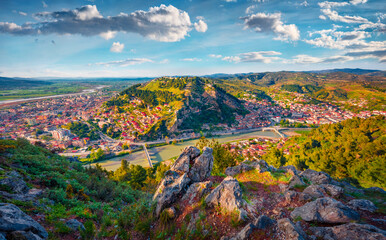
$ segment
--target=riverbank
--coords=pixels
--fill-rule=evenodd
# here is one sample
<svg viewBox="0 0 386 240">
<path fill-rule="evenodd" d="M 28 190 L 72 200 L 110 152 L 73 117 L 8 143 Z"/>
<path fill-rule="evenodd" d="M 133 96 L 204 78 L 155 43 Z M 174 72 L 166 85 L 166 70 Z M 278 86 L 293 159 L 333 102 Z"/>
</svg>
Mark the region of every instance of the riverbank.
<svg viewBox="0 0 386 240">
<path fill-rule="evenodd" d="M 148 150 L 150 156 L 153 164 L 159 162 L 164 161 L 179 155 L 183 149 L 187 146 L 195 145 L 199 139 L 185 141 L 163 146 L 150 148 Z M 119 156 L 103 161 L 97 163 L 108 170 L 115 170 L 120 167 L 121 161 L 123 159 L 127 160 L 132 164 L 148 167 L 148 162 L 145 155 L 144 151 L 140 151 L 138 152 L 123 156 Z M 217 139 L 221 143 L 223 143 L 259 137 L 264 138 L 280 138 L 280 136 L 274 132 L 268 131 L 265 132 L 259 131 L 252 132 L 214 137 L 213 138 Z M 90 164 L 95 165 L 96 163 Z"/>
</svg>

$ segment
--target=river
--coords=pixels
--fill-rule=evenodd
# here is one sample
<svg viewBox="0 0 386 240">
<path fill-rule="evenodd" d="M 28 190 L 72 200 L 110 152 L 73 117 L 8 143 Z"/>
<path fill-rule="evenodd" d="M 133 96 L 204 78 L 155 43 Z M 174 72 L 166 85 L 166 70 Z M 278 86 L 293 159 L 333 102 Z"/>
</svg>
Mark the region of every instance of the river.
<svg viewBox="0 0 386 240">
<path fill-rule="evenodd" d="M 166 160 L 179 155 L 186 146 L 194 145 L 199 140 L 197 139 L 178 143 L 174 145 L 169 145 L 148 149 L 149 154 L 153 163 L 155 163 Z M 108 170 L 115 170 L 120 167 L 121 161 L 122 159 L 126 159 L 132 164 L 141 165 L 148 168 L 148 163 L 144 151 L 140 151 L 134 153 L 109 159 L 104 161 L 98 162 L 102 167 Z M 279 135 L 271 131 L 261 132 L 263 131 L 254 131 L 254 132 L 238 134 L 215 137 L 221 143 L 256 137 L 279 138 Z"/>
<path fill-rule="evenodd" d="M 22 102 L 29 101 L 45 99 L 56 98 L 72 96 L 86 94 L 92 93 L 97 91 L 98 90 L 103 88 L 107 86 L 104 85 L 102 85 L 95 87 L 96 88 L 82 90 L 82 92 L 65 94 L 57 95 L 46 96 L 40 97 L 31 98 L 21 99 L 16 99 L 6 100 L 0 101 L 0 106 L 6 104 Z"/>
</svg>

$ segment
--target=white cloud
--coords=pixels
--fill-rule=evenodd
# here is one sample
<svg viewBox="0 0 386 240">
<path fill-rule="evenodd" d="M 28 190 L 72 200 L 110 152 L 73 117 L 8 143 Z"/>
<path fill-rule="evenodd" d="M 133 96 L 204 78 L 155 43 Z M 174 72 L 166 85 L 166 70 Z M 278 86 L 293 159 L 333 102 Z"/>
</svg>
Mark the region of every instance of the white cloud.
<svg viewBox="0 0 386 240">
<path fill-rule="evenodd" d="M 110 50 L 111 52 L 115 52 L 118 53 L 122 52 L 124 48 L 124 44 L 119 42 L 114 42 L 111 47 Z"/>
<path fill-rule="evenodd" d="M 194 23 L 194 28 L 195 26 L 196 31 L 201 32 L 206 32 L 208 28 L 207 24 L 206 24 L 201 18 L 198 22 Z"/>
<path fill-rule="evenodd" d="M 18 14 L 23 16 L 27 16 L 27 13 L 20 11 L 19 10 Z"/>
<path fill-rule="evenodd" d="M 282 54 L 280 52 L 272 51 L 260 51 L 258 52 L 254 52 L 242 53 L 237 56 L 227 56 L 222 58 L 222 60 L 232 62 L 238 63 L 239 62 L 254 62 L 271 63 L 272 61 L 279 60 L 280 58 L 275 56 Z"/>
<path fill-rule="evenodd" d="M 185 38 L 192 29 L 192 25 L 200 31 L 208 29 L 206 24 L 201 18 L 196 25 L 191 23 L 188 13 L 173 6 L 162 5 L 158 7 L 152 7 L 147 11 L 138 10 L 129 14 L 123 13 L 116 16 L 107 17 L 103 17 L 99 12 L 95 5 L 88 5 L 72 10 L 66 10 L 54 12 L 44 12 L 35 14 L 35 16 L 41 22 L 33 23 L 26 23 L 22 25 L 17 29 L 11 29 L 4 21 L 0 27 L 0 33 L 7 33 L 17 35 L 57 34 L 61 35 L 70 34 L 79 34 L 85 36 L 91 36 L 100 35 L 105 38 L 112 38 L 116 32 L 131 32 L 136 33 L 153 40 L 167 42 L 174 42 Z"/>
<path fill-rule="evenodd" d="M 115 37 L 117 33 L 116 31 L 106 31 L 108 32 L 101 33 L 98 35 L 107 40 L 111 39 Z"/>
<path fill-rule="evenodd" d="M 335 11 L 334 11 L 329 8 L 324 8 L 326 9 L 321 9 L 321 12 L 332 21 L 338 21 L 348 23 L 365 23 L 369 22 L 368 20 L 362 17 L 358 16 L 353 16 L 343 15 L 345 16 L 340 15 Z"/>
<path fill-rule="evenodd" d="M 354 5 L 361 4 L 363 4 L 367 2 L 367 0 L 351 0 L 350 3 Z"/>
<path fill-rule="evenodd" d="M 209 54 L 208 56 L 212 58 L 222 58 L 222 55 L 218 54 Z"/>
<path fill-rule="evenodd" d="M 257 5 L 252 5 L 248 7 L 245 11 L 246 14 L 250 14 L 254 12 L 258 7 Z"/>
<path fill-rule="evenodd" d="M 309 3 L 307 1 L 303 1 L 305 2 L 300 3 L 300 5 L 305 7 L 309 6 Z"/>
<path fill-rule="evenodd" d="M 125 66 L 141 64 L 145 63 L 149 63 L 154 62 L 150 59 L 144 58 L 131 58 L 133 59 L 117 60 L 119 61 L 103 62 L 95 63 L 94 65 L 112 66 L 120 66 L 125 67 Z M 92 63 L 91 65 L 93 65 Z"/>
<path fill-rule="evenodd" d="M 363 40 L 372 36 L 368 33 L 363 31 L 352 31 L 346 32 L 338 31 L 337 32 L 335 28 L 333 29 L 324 30 L 312 32 L 308 35 L 311 37 L 315 35 L 319 35 L 319 37 L 312 39 L 308 39 L 304 40 L 306 43 L 320 47 L 328 48 L 333 49 L 344 49 L 354 45 L 363 44 L 367 43 Z"/>
<path fill-rule="evenodd" d="M 349 5 L 349 3 L 347 2 L 333 2 L 326 1 L 322 2 L 319 2 L 318 4 L 321 8 L 325 8 L 329 9 L 335 7 L 340 7 Z"/>
<path fill-rule="evenodd" d="M 296 25 L 292 24 L 286 25 L 281 21 L 281 13 L 268 14 L 262 13 L 257 13 L 243 18 L 245 27 L 246 28 L 252 29 L 257 32 L 274 33 L 278 36 L 274 39 L 277 40 L 286 41 L 290 40 L 295 41 L 300 39 L 300 33 Z"/>
<path fill-rule="evenodd" d="M 199 62 L 203 60 L 199 58 L 183 58 L 185 59 L 181 59 L 181 61 L 194 62 Z"/>
<path fill-rule="evenodd" d="M 335 56 L 323 58 L 315 57 L 307 55 L 297 55 L 291 60 L 286 62 L 286 63 L 305 64 L 327 63 L 333 63 L 337 62 L 340 63 L 348 61 L 354 60 L 354 58 L 349 56 Z"/>
<path fill-rule="evenodd" d="M 47 8 L 48 6 L 43 0 L 42 3 L 43 8 Z"/>
<path fill-rule="evenodd" d="M 237 2 L 237 0 L 223 0 L 226 2 Z"/>
</svg>

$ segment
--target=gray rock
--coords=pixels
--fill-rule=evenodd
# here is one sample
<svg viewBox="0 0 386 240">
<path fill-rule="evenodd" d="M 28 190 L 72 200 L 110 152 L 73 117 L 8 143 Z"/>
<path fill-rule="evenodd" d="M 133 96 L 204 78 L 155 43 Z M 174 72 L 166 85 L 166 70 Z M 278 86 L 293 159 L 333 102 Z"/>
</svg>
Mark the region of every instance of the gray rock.
<svg viewBox="0 0 386 240">
<path fill-rule="evenodd" d="M 366 191 L 376 192 L 385 194 L 386 192 L 386 190 L 385 192 L 382 188 L 376 187 L 369 187 L 371 188 L 367 188 Z"/>
<path fill-rule="evenodd" d="M 312 196 L 306 193 L 302 192 L 298 192 L 290 190 L 284 192 L 284 196 L 287 202 L 291 202 L 297 200 L 301 201 L 302 202 L 307 202 L 312 200 L 313 199 Z"/>
<path fill-rule="evenodd" d="M 189 146 L 185 148 L 181 154 L 174 163 L 171 167 L 171 169 L 169 170 L 186 173 L 189 172 L 189 168 L 191 161 L 195 158 L 200 155 L 200 151 L 198 148 L 191 146 Z"/>
<path fill-rule="evenodd" d="M 279 168 L 279 170 L 283 170 L 287 173 L 290 173 L 292 176 L 297 175 L 301 172 L 297 170 L 294 166 L 290 165 L 286 166 L 283 166 Z"/>
<path fill-rule="evenodd" d="M 7 171 L 6 176 L 11 177 L 22 179 L 22 176 L 17 172 L 13 170 L 13 171 L 8 172 Z"/>
<path fill-rule="evenodd" d="M 300 173 L 300 176 L 304 178 L 305 178 L 313 184 L 328 184 L 330 183 L 332 179 L 331 178 L 328 174 L 324 172 L 320 172 L 309 169 L 306 169 L 304 172 Z"/>
<path fill-rule="evenodd" d="M 346 204 L 350 207 L 355 210 L 361 210 L 371 212 L 373 212 L 377 210 L 377 208 L 371 201 L 363 199 L 354 199 L 349 202 Z"/>
<path fill-rule="evenodd" d="M 264 215 L 260 215 L 253 223 L 254 227 L 257 229 L 266 229 L 271 227 L 275 225 L 276 223 L 276 221 Z"/>
<path fill-rule="evenodd" d="M 254 228 L 253 224 L 250 223 L 248 224 L 238 233 L 237 234 L 235 237 L 231 238 L 233 240 L 245 240 L 249 238 L 249 237 L 252 233 L 254 229 Z"/>
<path fill-rule="evenodd" d="M 68 226 L 71 230 L 76 231 L 80 230 L 78 229 L 85 230 L 85 228 L 83 224 L 77 220 L 76 219 L 72 219 L 70 220 L 69 220 L 65 222 L 66 226 Z"/>
<path fill-rule="evenodd" d="M 209 207 L 221 206 L 221 207 L 230 212 L 235 210 L 239 210 L 242 206 L 242 191 L 238 181 L 232 177 L 228 176 L 222 181 L 220 185 L 215 188 L 206 198 L 205 201 Z"/>
<path fill-rule="evenodd" d="M 308 194 L 315 198 L 318 198 L 330 195 L 331 196 L 336 198 L 342 196 L 344 191 L 341 187 L 330 184 L 323 184 L 317 185 L 313 184 L 304 189 L 303 193 Z"/>
<path fill-rule="evenodd" d="M 183 196 L 190 184 L 197 181 L 201 181 L 210 176 L 213 164 L 212 149 L 207 147 L 203 149 L 203 154 L 199 155 L 200 153 L 199 149 L 191 146 L 185 148 L 183 152 L 172 166 L 170 170 L 166 172 L 164 178 L 159 185 L 153 197 L 153 200 L 157 201 L 156 210 L 156 216 L 159 216 L 163 209 L 167 208 L 178 199 Z"/>
<path fill-rule="evenodd" d="M 365 193 L 363 189 L 359 189 L 351 185 L 350 183 L 344 181 L 339 184 L 341 184 L 341 188 L 342 186 L 346 192 L 347 191 L 350 194 L 354 193 L 357 194 L 364 195 Z"/>
<path fill-rule="evenodd" d="M 24 194 L 28 192 L 29 191 L 29 187 L 27 185 L 22 179 L 14 177 L 7 177 L 9 178 L 0 179 L 0 185 L 4 185 L 8 187 L 13 193 L 20 194 Z"/>
<path fill-rule="evenodd" d="M 291 217 L 294 218 L 300 217 L 304 220 L 309 222 L 330 223 L 346 223 L 352 221 L 359 220 L 359 214 L 342 203 L 334 199 L 326 197 L 327 198 L 320 198 L 314 201 L 307 203 L 303 206 L 297 208 L 291 213 Z"/>
<path fill-rule="evenodd" d="M 198 157 L 193 160 L 194 162 L 190 170 L 188 175 L 190 179 L 194 182 L 199 182 L 210 176 L 213 166 L 213 157 L 212 152 L 213 154 L 213 149 L 208 147 L 205 147 L 202 154 Z"/>
<path fill-rule="evenodd" d="M 46 239 L 48 236 L 48 234 L 44 228 L 38 223 L 29 216 L 22 211 L 16 206 L 12 204 L 0 203 L 0 232 L 5 232 L 9 233 L 17 231 L 22 231 L 31 232 L 36 235 L 37 235 L 41 238 Z"/>
<path fill-rule="evenodd" d="M 347 224 L 331 227 L 311 227 L 310 229 L 313 233 L 318 239 L 331 240 L 377 240 L 386 239 L 386 232 L 374 226 L 366 224 L 349 223 Z"/>
<path fill-rule="evenodd" d="M 297 175 L 294 175 L 290 180 L 289 184 L 288 185 L 288 189 L 294 189 L 295 187 L 302 186 L 307 186 L 307 185 L 302 179 L 302 178 Z"/>
<path fill-rule="evenodd" d="M 208 181 L 204 182 L 200 182 L 194 183 L 191 185 L 190 185 L 188 189 L 184 195 L 182 199 L 182 201 L 189 201 L 189 204 L 193 204 L 194 200 L 196 200 L 196 201 L 202 198 L 202 197 L 210 192 L 210 189 L 212 185 L 212 183 L 211 181 Z"/>
<path fill-rule="evenodd" d="M 42 195 L 43 191 L 39 189 L 34 189 L 36 188 L 28 190 L 28 193 L 24 194 L 15 194 L 9 193 L 2 191 L 0 191 L 0 196 L 5 197 L 3 198 L 9 199 L 21 201 L 25 202 L 32 201 L 38 197 Z"/>
<path fill-rule="evenodd" d="M 188 178 L 187 173 L 180 175 L 175 171 L 168 170 L 165 174 L 165 178 L 161 182 L 156 192 L 153 197 L 153 200 L 157 201 L 156 212 L 156 216 L 159 216 L 163 209 L 169 206 L 176 201 L 178 196 L 182 194 L 186 189 L 191 180 Z"/>
<path fill-rule="evenodd" d="M 31 240 L 42 240 L 42 238 L 35 234 L 29 231 L 28 232 L 22 231 L 16 231 L 8 234 L 7 237 L 9 239 Z"/>
<path fill-rule="evenodd" d="M 247 211 L 243 209 L 238 210 L 240 211 L 239 214 L 238 221 L 243 222 L 247 221 L 249 219 Z"/>
<path fill-rule="evenodd" d="M 281 232 L 282 233 L 284 238 L 280 238 L 282 239 L 287 240 L 304 240 L 308 239 L 307 236 L 302 229 L 297 226 L 291 221 L 288 218 L 278 219 L 278 227 Z"/>
<path fill-rule="evenodd" d="M 244 163 L 242 163 L 238 165 L 233 167 L 229 167 L 225 170 L 225 174 L 228 176 L 232 176 L 232 177 L 238 174 L 249 171 L 253 170 L 256 168 L 252 165 L 251 165 Z"/>
</svg>

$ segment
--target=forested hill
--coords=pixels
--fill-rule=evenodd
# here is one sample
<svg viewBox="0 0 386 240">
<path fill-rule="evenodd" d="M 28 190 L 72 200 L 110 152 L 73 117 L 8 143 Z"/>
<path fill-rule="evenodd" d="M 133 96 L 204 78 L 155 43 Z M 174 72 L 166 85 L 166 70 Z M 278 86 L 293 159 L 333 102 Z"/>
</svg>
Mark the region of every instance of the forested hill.
<svg viewBox="0 0 386 240">
<path fill-rule="evenodd" d="M 375 186 L 386 189 L 386 121 L 384 116 L 378 116 L 365 119 L 355 118 L 344 121 L 340 123 L 323 125 L 315 129 L 308 133 L 303 133 L 300 137 L 295 137 L 286 142 L 284 148 L 280 150 L 274 149 L 265 157 L 267 161 L 276 165 L 293 165 L 300 169 L 310 168 L 319 171 L 323 171 L 328 173 L 335 178 L 344 179 L 359 184 L 364 187 L 371 187 Z M 290 152 L 289 156 L 282 153 L 282 150 L 288 148 Z"/>
<path fill-rule="evenodd" d="M 147 138 L 157 138 L 166 134 L 189 129 L 196 130 L 200 130 L 204 124 L 216 124 L 221 123 L 230 124 L 234 122 L 235 117 L 234 113 L 243 114 L 246 112 L 240 100 L 234 96 L 226 92 L 222 87 L 228 87 L 220 82 L 198 77 L 161 77 L 153 80 L 145 84 L 137 84 L 123 91 L 117 96 L 107 101 L 104 105 L 106 111 L 113 110 L 118 112 L 114 115 L 124 114 L 129 115 L 132 121 L 141 122 L 145 120 L 139 115 L 148 116 L 155 116 L 156 120 L 147 122 L 144 126 L 145 128 L 141 135 Z"/>
</svg>

